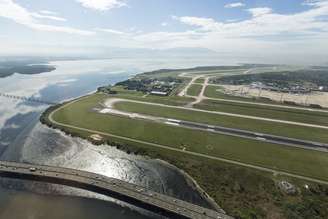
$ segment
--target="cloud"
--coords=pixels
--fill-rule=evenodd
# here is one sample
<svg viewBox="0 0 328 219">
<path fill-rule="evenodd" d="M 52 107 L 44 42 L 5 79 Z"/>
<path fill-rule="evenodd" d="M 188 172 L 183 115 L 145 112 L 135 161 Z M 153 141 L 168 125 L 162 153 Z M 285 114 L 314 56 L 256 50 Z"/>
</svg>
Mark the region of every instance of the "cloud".
<svg viewBox="0 0 328 219">
<path fill-rule="evenodd" d="M 272 9 L 267 7 L 262 7 L 258 8 L 251 8 L 246 11 L 248 11 L 255 17 L 260 16 L 271 13 L 272 11 Z"/>
<path fill-rule="evenodd" d="M 17 23 L 28 27 L 32 29 L 40 31 L 59 32 L 72 34 L 87 35 L 92 35 L 95 33 L 93 32 L 64 26 L 60 26 L 44 24 L 39 20 L 44 19 L 48 19 L 60 21 L 64 21 L 65 19 L 53 16 L 39 14 L 41 13 L 31 12 L 17 4 L 11 0 L 0 0 L 0 16 L 11 20 Z"/>
<path fill-rule="evenodd" d="M 81 3 L 83 7 L 95 10 L 104 11 L 109 10 L 115 8 L 119 8 L 128 5 L 122 0 L 75 0 L 80 3 Z"/>
<path fill-rule="evenodd" d="M 215 21 L 214 19 L 210 18 L 196 17 L 192 17 L 188 16 L 180 17 L 173 16 L 172 18 L 181 22 L 182 23 L 192 26 L 198 27 L 204 30 L 211 30 L 219 28 L 222 24 Z"/>
<path fill-rule="evenodd" d="M 252 8 L 247 10 L 252 16 L 248 19 L 225 22 L 216 20 L 208 17 L 179 16 L 172 16 L 172 19 L 186 25 L 186 30 L 177 32 L 156 32 L 137 34 L 133 36 L 129 42 L 134 42 L 138 47 L 157 48 L 192 47 L 207 48 L 222 52 L 226 54 L 244 55 L 246 57 L 259 56 L 268 57 L 272 59 L 286 59 L 281 61 L 286 61 L 290 59 L 308 61 L 309 58 L 315 62 L 316 57 L 322 60 L 328 55 L 328 20 L 323 18 L 328 15 L 328 1 L 312 1 L 309 9 L 296 13 L 286 14 L 276 13 L 271 9 L 266 7 L 262 8 Z M 304 59 L 307 55 L 308 58 Z"/>
<path fill-rule="evenodd" d="M 219 35 L 221 37 L 232 37 L 236 38 L 245 37 L 262 37 L 270 35 L 284 35 L 288 34 L 299 35 L 308 35 L 317 36 L 328 32 L 328 21 L 321 18 L 328 15 L 328 1 L 318 1 L 310 10 L 292 14 L 284 14 L 274 13 L 271 8 L 264 7 L 262 8 L 251 8 L 246 10 L 253 16 L 249 19 L 235 22 L 223 22 L 217 21 L 211 18 L 197 17 L 190 17 L 186 16 L 182 17 L 173 17 L 173 19 L 177 20 L 184 24 L 191 26 L 196 27 L 195 31 L 205 31 L 204 35 L 209 35 L 206 32 Z"/>
<path fill-rule="evenodd" d="M 66 19 L 64 18 L 59 17 L 51 15 L 45 15 L 38 13 L 31 13 L 31 16 L 36 17 L 34 18 L 47 19 L 58 21 L 66 21 Z"/>
<path fill-rule="evenodd" d="M 164 26 L 168 26 L 168 23 L 167 22 L 163 22 L 162 21 L 161 26 L 166 27 Z"/>
<path fill-rule="evenodd" d="M 52 11 L 46 10 L 41 10 L 39 11 L 41 14 L 52 15 L 57 15 L 57 13 Z"/>
<path fill-rule="evenodd" d="M 104 28 L 97 28 L 94 30 L 108 33 L 112 34 L 121 35 L 127 34 L 124 32 L 112 29 Z"/>
<path fill-rule="evenodd" d="M 232 8 L 243 7 L 246 5 L 244 3 L 240 2 L 236 2 L 234 3 L 227 4 L 223 7 L 228 8 Z"/>
<path fill-rule="evenodd" d="M 133 39 L 140 42 L 155 42 L 176 41 L 176 42 L 185 40 L 189 38 L 190 39 L 197 39 L 203 35 L 194 31 L 187 31 L 185 32 L 155 32 L 140 34 L 133 36 Z"/>
</svg>

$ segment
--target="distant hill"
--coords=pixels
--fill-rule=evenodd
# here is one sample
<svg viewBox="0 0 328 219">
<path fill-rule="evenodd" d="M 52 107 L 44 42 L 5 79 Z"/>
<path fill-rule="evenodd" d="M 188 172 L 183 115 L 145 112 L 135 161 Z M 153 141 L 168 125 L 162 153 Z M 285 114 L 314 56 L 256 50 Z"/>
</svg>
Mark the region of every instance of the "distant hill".
<svg viewBox="0 0 328 219">
<path fill-rule="evenodd" d="M 213 71 L 228 70 L 243 69 L 246 67 L 242 65 L 240 66 L 203 66 L 191 68 L 177 69 L 161 69 L 153 71 L 143 73 L 141 74 L 150 75 L 160 73 L 180 72 L 190 72 L 207 71 Z"/>
</svg>

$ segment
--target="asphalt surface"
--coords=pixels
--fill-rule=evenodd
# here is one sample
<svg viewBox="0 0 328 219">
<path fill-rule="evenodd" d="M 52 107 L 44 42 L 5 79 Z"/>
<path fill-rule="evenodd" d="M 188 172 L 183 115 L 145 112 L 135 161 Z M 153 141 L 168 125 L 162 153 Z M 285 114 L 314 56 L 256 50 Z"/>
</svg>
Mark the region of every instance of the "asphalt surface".
<svg viewBox="0 0 328 219">
<path fill-rule="evenodd" d="M 197 129 L 210 132 L 217 133 L 234 136 L 251 139 L 259 141 L 268 142 L 276 144 L 292 146 L 300 147 L 310 149 L 314 149 L 322 151 L 328 152 L 328 144 L 317 142 L 312 141 L 308 141 L 280 136 L 273 135 L 255 132 L 248 131 L 244 130 L 219 126 L 207 125 L 208 124 L 197 123 L 186 121 L 178 121 L 173 122 L 168 120 L 175 125 L 188 128 Z"/>
<path fill-rule="evenodd" d="M 119 200 L 130 204 L 153 212 L 171 218 L 191 218 L 200 219 L 231 218 L 223 212 L 218 212 L 208 209 L 158 193 L 150 191 L 145 188 L 125 182 L 120 180 L 89 172 L 72 169 L 57 167 L 10 162 L 0 161 L 0 177 L 38 181 L 63 185 L 79 188 L 94 192 L 115 198 Z"/>
<path fill-rule="evenodd" d="M 180 109 L 192 111 L 202 112 L 212 114 L 228 116 L 243 118 L 250 119 L 265 121 L 277 123 L 287 124 L 301 126 L 315 128 L 328 129 L 328 126 L 319 125 L 307 123 L 297 122 L 285 120 L 267 118 L 263 117 L 245 115 L 241 114 L 230 113 L 217 111 L 213 111 L 194 108 L 189 107 L 177 106 L 168 105 L 157 103 L 147 102 L 128 99 L 114 98 L 112 98 L 107 101 L 106 102 L 106 106 L 110 108 L 111 108 L 114 103 L 117 102 L 130 102 L 143 104 L 148 105 L 160 106 L 162 107 Z"/>
<path fill-rule="evenodd" d="M 126 117 L 133 119 L 141 119 L 164 124 L 168 125 L 177 126 L 184 128 L 195 129 L 213 133 L 228 135 L 237 137 L 250 139 L 258 141 L 267 142 L 287 146 L 299 147 L 303 148 L 328 152 L 328 144 L 313 141 L 309 141 L 281 136 L 272 135 L 263 133 L 255 132 L 239 129 L 212 125 L 187 121 L 170 118 L 159 117 L 136 113 L 131 113 L 118 110 L 112 107 L 113 103 L 111 103 L 109 108 L 104 108 L 98 112 L 111 114 Z"/>
</svg>

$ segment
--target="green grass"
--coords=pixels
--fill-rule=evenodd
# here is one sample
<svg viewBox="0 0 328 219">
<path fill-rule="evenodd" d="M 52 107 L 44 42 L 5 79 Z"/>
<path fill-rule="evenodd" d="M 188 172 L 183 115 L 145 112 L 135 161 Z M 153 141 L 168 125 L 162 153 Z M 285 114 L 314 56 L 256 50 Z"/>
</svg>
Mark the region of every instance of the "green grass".
<svg viewBox="0 0 328 219">
<path fill-rule="evenodd" d="M 328 113 L 322 112 L 315 112 L 304 109 L 305 110 L 283 108 L 273 107 L 268 106 L 254 105 L 239 103 L 228 102 L 212 100 L 205 100 L 200 103 L 193 106 L 196 108 L 213 111 L 218 111 L 239 114 L 255 116 L 284 120 L 321 125 L 328 125 Z"/>
<path fill-rule="evenodd" d="M 197 84 L 193 84 L 188 88 L 187 93 L 187 95 L 194 96 L 198 96 L 200 94 L 202 87 L 202 85 Z"/>
<path fill-rule="evenodd" d="M 126 90 L 119 86 L 116 86 L 111 89 L 117 91 L 118 93 L 114 95 L 107 95 L 108 97 L 112 97 L 123 98 L 128 99 L 141 101 L 148 102 L 160 103 L 164 104 L 177 106 L 181 106 L 185 105 L 194 100 L 193 98 L 176 96 L 167 96 L 161 97 L 163 96 L 150 95 L 140 92 L 134 91 L 130 91 Z"/>
<path fill-rule="evenodd" d="M 140 113 L 149 115 L 165 117 L 197 122 L 234 128 L 239 128 L 241 129 L 259 132 L 277 135 L 295 138 L 315 141 L 324 142 L 328 142 L 328 131 L 323 129 L 305 127 L 294 125 L 285 124 L 242 118 L 213 114 L 202 112 L 193 111 L 189 111 L 182 109 L 177 109 L 158 106 L 147 105 L 139 103 L 125 102 L 119 102 L 115 104 L 115 108 L 123 111 Z"/>
<path fill-rule="evenodd" d="M 72 104 L 56 112 L 53 118 L 58 122 L 113 134 L 164 145 L 175 148 L 185 147 L 189 151 L 225 158 L 291 172 L 324 180 L 328 180 L 328 157 L 326 153 L 282 146 L 234 137 L 199 131 L 164 125 L 140 120 L 136 120 L 97 113 L 90 110 L 96 106 L 98 102 L 103 100 L 104 95 L 93 95 L 89 97 Z M 155 148 L 146 145 L 144 147 L 156 150 Z"/>
<path fill-rule="evenodd" d="M 191 69 L 187 70 L 179 69 L 181 70 L 162 71 L 157 71 L 152 73 L 140 74 L 136 75 L 137 78 L 153 78 L 172 77 L 179 77 L 180 74 L 184 73 L 190 75 L 204 74 L 208 75 L 212 75 L 231 74 L 239 74 L 247 70 L 245 69 L 220 69 L 220 67 L 219 67 L 215 70 L 193 70 Z"/>
<path fill-rule="evenodd" d="M 195 83 L 204 83 L 205 79 L 203 78 L 199 78 L 195 80 Z"/>
<path fill-rule="evenodd" d="M 205 96 L 211 98 L 225 99 L 242 101 L 255 102 L 269 103 L 274 104 L 275 102 L 268 100 L 264 99 L 260 99 L 243 97 L 236 96 L 230 95 L 223 93 L 223 87 L 219 86 L 212 85 L 208 85 L 205 90 L 204 95 Z"/>
<path fill-rule="evenodd" d="M 115 91 L 119 93 L 120 95 L 125 96 L 141 97 L 145 95 L 143 92 L 132 90 L 128 90 L 126 89 L 122 86 L 115 86 L 110 89 L 113 91 Z"/>
</svg>

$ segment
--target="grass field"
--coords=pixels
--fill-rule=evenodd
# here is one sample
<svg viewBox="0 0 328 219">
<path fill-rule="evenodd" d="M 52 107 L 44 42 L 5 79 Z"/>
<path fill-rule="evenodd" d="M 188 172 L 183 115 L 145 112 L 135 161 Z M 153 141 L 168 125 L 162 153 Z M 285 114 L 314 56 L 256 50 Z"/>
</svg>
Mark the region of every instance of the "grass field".
<svg viewBox="0 0 328 219">
<path fill-rule="evenodd" d="M 116 86 L 112 88 L 113 91 L 117 91 L 118 93 L 114 95 L 108 95 L 108 97 L 116 97 L 128 99 L 141 101 L 148 102 L 160 103 L 164 104 L 177 106 L 181 106 L 185 105 L 194 100 L 193 98 L 176 96 L 170 96 L 160 97 L 143 93 L 142 92 L 132 91 L 128 91 L 119 86 Z"/>
<path fill-rule="evenodd" d="M 202 87 L 202 85 L 196 84 L 192 84 L 187 91 L 187 95 L 194 96 L 198 96 L 200 94 Z"/>
<path fill-rule="evenodd" d="M 181 109 L 176 109 L 159 106 L 155 106 L 147 105 L 139 103 L 125 102 L 119 102 L 115 104 L 115 108 L 123 111 L 140 113 L 148 115 L 158 116 L 178 119 L 197 122 L 234 128 L 238 128 L 253 131 L 266 133 L 283 136 L 302 139 L 323 142 L 328 142 L 328 130 L 300 126 L 262 121 L 244 118 L 233 117 L 229 116 L 205 113 L 206 112 L 188 111 Z"/>
<path fill-rule="evenodd" d="M 98 102 L 103 100 L 104 95 L 93 95 L 89 97 L 72 104 L 56 112 L 53 117 L 55 121 L 71 125 L 123 136 L 176 148 L 180 148 L 184 147 L 189 151 L 225 158 L 291 172 L 324 180 L 328 180 L 328 169 L 323 167 L 328 166 L 328 157 L 325 153 L 282 146 L 250 140 L 194 130 L 187 129 L 138 120 L 135 120 L 92 112 L 90 109 L 96 106 Z"/>
<path fill-rule="evenodd" d="M 195 80 L 195 83 L 204 83 L 205 79 L 203 78 L 199 78 Z"/>
<path fill-rule="evenodd" d="M 275 104 L 275 102 L 269 100 L 263 99 L 259 99 L 251 98 L 241 97 L 225 94 L 223 92 L 223 87 L 219 86 L 212 85 L 208 85 L 205 90 L 204 95 L 205 96 L 211 98 L 225 99 L 234 100 L 244 101 L 257 102 L 268 103 Z M 277 104 L 279 104 L 278 102 Z"/>
<path fill-rule="evenodd" d="M 322 112 L 315 112 L 307 110 L 292 109 L 272 107 L 268 106 L 254 105 L 239 103 L 228 102 L 212 100 L 205 100 L 193 107 L 206 110 L 226 112 L 238 114 L 248 115 L 269 118 L 284 120 L 321 125 L 328 125 L 328 113 Z"/>
<path fill-rule="evenodd" d="M 204 74 L 209 75 L 213 75 L 232 74 L 239 74 L 247 70 L 248 69 L 221 69 L 219 66 L 217 69 L 209 70 L 189 69 L 171 70 L 167 71 L 165 70 L 161 70 L 153 72 L 150 73 L 150 72 L 144 74 L 140 74 L 135 77 L 144 78 L 152 78 L 171 77 L 177 77 L 182 73 L 190 75 Z"/>
</svg>

